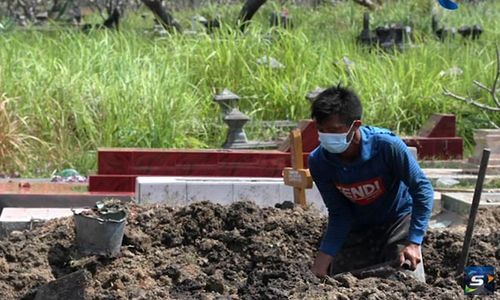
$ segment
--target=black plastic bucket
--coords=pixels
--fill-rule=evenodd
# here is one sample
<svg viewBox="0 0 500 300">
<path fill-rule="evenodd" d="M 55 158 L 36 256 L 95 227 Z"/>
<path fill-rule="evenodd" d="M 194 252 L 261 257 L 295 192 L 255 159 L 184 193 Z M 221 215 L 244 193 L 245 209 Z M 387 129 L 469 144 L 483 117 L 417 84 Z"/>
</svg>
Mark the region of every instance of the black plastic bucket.
<svg viewBox="0 0 500 300">
<path fill-rule="evenodd" d="M 76 239 L 78 250 L 84 255 L 100 255 L 114 257 L 120 253 L 120 248 L 122 243 L 127 215 L 126 211 L 118 211 L 113 213 L 98 215 L 90 215 L 74 214 L 75 225 L 76 229 Z"/>
</svg>

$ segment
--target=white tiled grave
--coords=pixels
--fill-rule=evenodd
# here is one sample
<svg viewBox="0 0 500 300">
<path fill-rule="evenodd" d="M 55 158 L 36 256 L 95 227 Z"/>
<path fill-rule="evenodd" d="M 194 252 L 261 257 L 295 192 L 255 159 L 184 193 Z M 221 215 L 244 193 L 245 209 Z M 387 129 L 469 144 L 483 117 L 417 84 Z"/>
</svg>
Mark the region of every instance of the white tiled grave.
<svg viewBox="0 0 500 300">
<path fill-rule="evenodd" d="M 72 216 L 73 214 L 70 208 L 29 208 L 11 207 L 7 207 L 2 210 L 0 217 L 0 237 L 5 235 L 14 230 L 19 230 L 28 229 L 35 223 L 43 222 L 52 219 Z M 81 212 L 84 208 L 75 208 L 75 213 Z"/>
<path fill-rule="evenodd" d="M 469 215 L 471 204 L 472 206 L 473 193 L 460 193 L 442 193 L 442 202 L 443 208 L 453 211 L 461 215 Z M 482 192 L 479 207 L 482 208 L 496 207 L 500 206 L 500 193 L 488 193 Z"/>
<path fill-rule="evenodd" d="M 185 206 L 194 202 L 205 201 L 226 205 L 239 201 L 253 201 L 260 207 L 271 207 L 278 203 L 286 201 L 294 202 L 293 193 L 293 188 L 284 184 L 282 178 L 228 177 L 162 177 L 155 176 L 151 177 L 138 177 L 136 183 L 136 198 L 139 203 L 164 203 L 173 206 Z M 314 184 L 312 189 L 306 189 L 306 200 L 308 204 L 311 204 L 325 214 L 327 214 L 327 210 L 317 188 Z M 442 204 L 441 197 L 441 193 L 434 192 L 434 200 L 433 215 L 441 212 Z"/>
<path fill-rule="evenodd" d="M 284 184 L 282 178 L 272 178 L 262 177 L 260 178 L 238 177 L 158 177 L 138 177 L 136 183 L 136 198 L 139 203 L 166 203 L 173 206 L 183 206 L 195 202 L 207 200 L 208 201 L 225 205 L 240 201 L 252 201 L 261 207 L 270 207 L 285 201 L 294 201 L 293 196 L 293 188 Z M 321 211 L 326 213 L 327 211 L 319 192 L 315 186 L 311 189 L 306 189 L 306 199 L 308 204 L 311 204 Z"/>
</svg>

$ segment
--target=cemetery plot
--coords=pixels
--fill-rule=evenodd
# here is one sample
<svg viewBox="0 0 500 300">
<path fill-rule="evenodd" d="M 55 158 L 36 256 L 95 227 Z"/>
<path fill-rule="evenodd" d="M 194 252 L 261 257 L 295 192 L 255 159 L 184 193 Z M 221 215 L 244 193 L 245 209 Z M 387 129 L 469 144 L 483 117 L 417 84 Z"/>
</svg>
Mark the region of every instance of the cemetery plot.
<svg viewBox="0 0 500 300">
<path fill-rule="evenodd" d="M 78 255 L 74 242 L 74 226 L 71 218 L 50 221 L 44 226 L 31 231 L 15 232 L 6 240 L 0 241 L 0 287 L 3 299 L 31 298 L 40 290 L 47 292 L 44 284 L 71 274 L 82 281 L 78 286 L 89 299 L 195 299 L 214 299 L 221 296 L 231 299 L 359 299 L 365 297 L 376 299 L 455 299 L 463 297 L 463 289 L 459 283 L 463 275 L 454 275 L 463 240 L 464 227 L 429 231 L 424 242 L 423 252 L 427 278 L 427 284 L 419 283 L 401 273 L 395 273 L 400 277 L 398 281 L 385 278 L 371 278 L 357 279 L 350 274 L 320 280 L 310 273 L 309 268 L 327 220 L 316 211 L 289 207 L 260 209 L 254 204 L 242 202 L 224 206 L 203 202 L 176 209 L 165 206 L 129 206 L 129 215 L 120 256 L 113 259 L 95 256 L 83 257 Z M 479 212 L 469 260 L 469 265 L 490 265 L 499 268 L 500 240 L 500 209 Z M 500 280 L 496 278 L 497 287 Z"/>
</svg>

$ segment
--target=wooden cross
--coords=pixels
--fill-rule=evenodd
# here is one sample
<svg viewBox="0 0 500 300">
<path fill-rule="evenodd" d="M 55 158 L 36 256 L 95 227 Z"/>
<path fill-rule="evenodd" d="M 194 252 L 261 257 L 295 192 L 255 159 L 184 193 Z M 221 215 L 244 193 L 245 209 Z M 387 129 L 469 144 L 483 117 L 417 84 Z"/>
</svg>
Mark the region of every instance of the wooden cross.
<svg viewBox="0 0 500 300">
<path fill-rule="evenodd" d="M 292 167 L 290 168 L 288 167 L 283 170 L 283 176 L 285 185 L 292 186 L 294 189 L 294 203 L 306 208 L 306 203 L 305 188 L 312 188 L 313 184 L 312 178 L 308 169 L 304 169 L 302 143 L 301 133 L 300 129 L 295 129 L 290 132 L 291 150 L 291 161 Z"/>
</svg>

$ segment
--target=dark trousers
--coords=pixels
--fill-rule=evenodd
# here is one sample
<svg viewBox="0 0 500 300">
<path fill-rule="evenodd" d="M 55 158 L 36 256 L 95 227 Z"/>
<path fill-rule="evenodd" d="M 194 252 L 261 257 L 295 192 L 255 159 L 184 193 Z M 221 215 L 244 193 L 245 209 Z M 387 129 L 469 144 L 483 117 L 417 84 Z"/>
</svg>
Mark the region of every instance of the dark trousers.
<svg viewBox="0 0 500 300">
<path fill-rule="evenodd" d="M 362 231 L 351 231 L 338 254 L 334 257 L 330 271 L 331 274 L 336 274 L 366 267 L 384 262 L 398 259 L 401 251 L 406 244 L 410 226 L 411 214 L 409 214 L 382 225 L 372 227 Z"/>
</svg>

